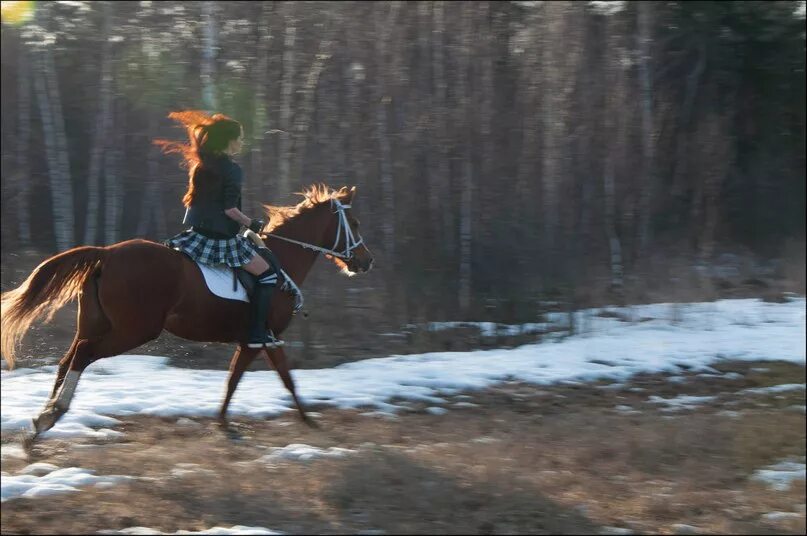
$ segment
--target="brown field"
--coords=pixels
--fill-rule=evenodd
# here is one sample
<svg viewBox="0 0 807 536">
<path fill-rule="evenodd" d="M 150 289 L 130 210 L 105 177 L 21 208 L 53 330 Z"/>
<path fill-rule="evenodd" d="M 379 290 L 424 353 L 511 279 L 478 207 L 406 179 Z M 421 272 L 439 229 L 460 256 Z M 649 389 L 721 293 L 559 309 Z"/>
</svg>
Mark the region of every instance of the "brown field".
<svg viewBox="0 0 807 536">
<path fill-rule="evenodd" d="M 227 438 L 212 422 L 138 416 L 123 418 L 123 437 L 108 441 L 85 439 L 43 439 L 27 460 L 5 455 L 2 471 L 13 474 L 34 461 L 96 470 L 96 475 L 127 475 L 139 478 L 106 488 L 86 487 L 79 492 L 34 499 L 13 499 L 2 504 L 2 534 L 88 534 L 139 526 L 170 532 L 239 525 L 258 526 L 288 533 L 443 534 L 489 534 L 610 533 L 615 527 L 638 533 L 804 534 L 805 530 L 805 481 L 795 482 L 788 491 L 776 491 L 748 478 L 755 470 L 784 459 L 805 459 L 804 390 L 758 395 L 739 394 L 743 388 L 805 382 L 805 368 L 781 362 L 746 363 L 724 362 L 714 368 L 743 374 L 729 378 L 688 375 L 685 383 L 670 382 L 665 375 L 637 376 L 621 387 L 590 384 L 543 387 L 514 382 L 449 398 L 446 414 L 436 415 L 415 404 L 396 418 L 360 416 L 358 411 L 318 408 L 319 429 L 307 428 L 291 415 L 265 421 L 234 419 L 242 438 Z M 343 457 L 302 461 L 256 462 L 270 448 L 294 443 L 356 450 Z M 712 403 L 673 413 L 647 401 L 650 394 L 668 398 L 683 394 L 718 396 Z M 768 512 L 795 512 L 778 520 L 764 517 Z M 2 444 L 7 448 L 18 439 L 9 434 Z"/>
</svg>

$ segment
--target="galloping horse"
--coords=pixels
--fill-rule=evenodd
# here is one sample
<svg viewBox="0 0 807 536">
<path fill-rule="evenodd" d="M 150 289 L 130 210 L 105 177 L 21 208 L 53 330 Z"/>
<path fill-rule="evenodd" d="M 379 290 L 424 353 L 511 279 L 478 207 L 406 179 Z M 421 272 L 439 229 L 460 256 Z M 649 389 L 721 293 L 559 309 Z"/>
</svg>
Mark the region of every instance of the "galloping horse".
<svg viewBox="0 0 807 536">
<path fill-rule="evenodd" d="M 158 243 L 135 239 L 104 247 L 77 247 L 52 257 L 41 263 L 18 288 L 3 294 L 0 345 L 9 369 L 14 367 L 16 348 L 32 323 L 43 314 L 48 321 L 65 303 L 78 297 L 77 331 L 71 346 L 59 363 L 57 375 L 49 401 L 34 422 L 33 439 L 53 426 L 68 409 L 81 373 L 94 361 L 126 352 L 158 337 L 164 329 L 180 337 L 195 341 L 240 343 L 231 359 L 226 392 L 219 414 L 221 425 L 227 426 L 226 414 L 229 403 L 243 373 L 260 351 L 246 346 L 248 306 L 245 302 L 220 298 L 209 292 L 198 265 L 183 254 Z M 373 257 L 362 241 L 351 207 L 356 187 L 334 191 L 323 185 L 314 185 L 303 191 L 304 200 L 292 207 L 266 207 L 270 222 L 259 235 L 275 254 L 284 270 L 297 286 L 301 286 L 319 254 L 323 253 L 346 273 L 366 272 L 372 267 Z M 267 324 L 275 334 L 281 334 L 289 324 L 294 310 L 294 300 L 290 293 L 275 291 Z M 304 422 L 311 424 L 297 397 L 283 347 L 267 349 L 266 362 L 273 365 L 291 395 Z"/>
</svg>

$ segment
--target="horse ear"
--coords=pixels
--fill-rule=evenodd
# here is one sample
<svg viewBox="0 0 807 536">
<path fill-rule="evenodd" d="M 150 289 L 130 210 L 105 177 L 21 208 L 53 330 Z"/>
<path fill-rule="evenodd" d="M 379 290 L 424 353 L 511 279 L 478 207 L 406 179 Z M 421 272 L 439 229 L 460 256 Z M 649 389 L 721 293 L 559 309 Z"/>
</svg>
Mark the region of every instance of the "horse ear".
<svg viewBox="0 0 807 536">
<path fill-rule="evenodd" d="M 351 187 L 347 193 L 346 198 L 348 202 L 352 202 L 355 198 L 356 187 L 354 186 L 352 187 Z"/>
</svg>

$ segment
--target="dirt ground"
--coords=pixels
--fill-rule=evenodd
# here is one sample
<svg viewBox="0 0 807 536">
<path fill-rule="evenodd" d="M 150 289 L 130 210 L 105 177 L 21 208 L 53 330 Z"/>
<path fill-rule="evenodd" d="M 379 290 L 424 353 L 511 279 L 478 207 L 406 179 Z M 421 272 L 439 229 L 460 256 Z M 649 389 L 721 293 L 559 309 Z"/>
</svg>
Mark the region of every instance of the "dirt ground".
<svg viewBox="0 0 807 536">
<path fill-rule="evenodd" d="M 128 475 L 138 478 L 107 487 L 85 487 L 79 492 L 34 499 L 13 499 L 2 504 L 2 534 L 85 534 L 142 526 L 169 532 L 241 525 L 258 526 L 293 534 L 578 534 L 663 533 L 803 534 L 805 530 L 805 486 L 800 480 L 785 491 L 775 491 L 749 478 L 756 470 L 785 459 L 803 461 L 805 453 L 805 390 L 768 394 L 740 393 L 744 389 L 805 381 L 805 367 L 779 362 L 722 362 L 714 367 L 726 375 L 701 376 L 682 370 L 683 380 L 670 381 L 669 375 L 641 375 L 623 384 L 562 384 L 549 387 L 510 382 L 489 389 L 453 396 L 444 404 L 445 414 L 414 403 L 396 418 L 361 416 L 361 412 L 314 407 L 319 429 L 309 429 L 290 413 L 280 418 L 262 421 L 233 418 L 241 438 L 229 438 L 208 419 L 122 417 L 124 435 L 113 440 L 47 439 L 40 442 L 27 460 L 5 455 L 2 470 L 12 475 L 33 461 L 95 470 L 97 475 Z M 270 449 L 295 443 L 354 450 L 339 458 L 260 462 Z M 669 411 L 647 399 L 652 395 L 669 398 L 679 395 L 717 396 L 712 402 L 689 410 Z M 17 438 L 12 433 L 3 438 L 4 449 L 12 446 Z M 770 511 L 794 514 L 765 517 Z"/>
</svg>

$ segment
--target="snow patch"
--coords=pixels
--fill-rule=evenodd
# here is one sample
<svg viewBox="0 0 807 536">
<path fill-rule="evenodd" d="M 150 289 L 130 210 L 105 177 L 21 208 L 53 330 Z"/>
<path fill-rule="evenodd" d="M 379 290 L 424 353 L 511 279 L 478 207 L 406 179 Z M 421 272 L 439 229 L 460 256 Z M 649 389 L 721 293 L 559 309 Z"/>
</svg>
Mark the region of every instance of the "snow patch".
<svg viewBox="0 0 807 536">
<path fill-rule="evenodd" d="M 334 447 L 324 449 L 304 444 L 291 444 L 284 447 L 270 447 L 271 453 L 260 458 L 254 461 L 262 463 L 274 463 L 285 460 L 306 462 L 312 460 L 322 458 L 339 458 L 355 452 L 354 450 L 344 448 Z"/>
<path fill-rule="evenodd" d="M 597 316 L 599 309 L 576 312 L 575 325 L 586 327 L 584 332 L 556 342 L 540 343 L 505 349 L 399 355 L 347 363 L 334 368 L 292 371 L 301 403 L 362 410 L 364 415 L 392 418 L 403 408 L 388 401 L 396 399 L 405 402 L 425 402 L 430 406 L 445 405 L 448 398 L 464 391 L 479 390 L 508 380 L 543 386 L 563 382 L 611 381 L 621 383 L 638 373 L 678 373 L 682 368 L 693 374 L 718 372 L 708 365 L 727 359 L 752 361 L 779 360 L 805 364 L 805 298 L 798 298 L 779 305 L 751 299 L 688 304 L 656 304 L 607 309 L 622 318 L 650 320 L 632 323 L 615 318 Z M 216 417 L 228 371 L 180 369 L 168 366 L 168 357 L 124 355 L 97 361 L 84 372 L 69 412 L 44 437 L 88 436 L 113 439 L 121 434 L 106 427 L 120 423 L 112 417 L 136 414 L 191 418 Z M 30 428 L 32 418 L 47 401 L 53 381 L 53 368 L 0 371 L 2 400 L 0 412 L 2 431 Z M 292 401 L 275 371 L 253 371 L 244 375 L 229 410 L 231 415 L 263 419 L 295 410 Z M 691 407 L 695 400 L 677 399 L 656 401 L 672 408 Z M 567 312 L 547 315 L 550 323 L 569 318 Z"/>
<path fill-rule="evenodd" d="M 169 533 L 146 527 L 132 527 L 119 530 L 99 531 L 99 534 L 104 534 L 141 535 L 243 535 L 281 535 L 285 533 L 270 530 L 263 527 L 258 527 L 237 525 L 229 528 L 221 527 L 216 527 L 200 531 L 187 531 L 183 530 Z"/>
<path fill-rule="evenodd" d="M 807 467 L 804 463 L 800 463 L 791 461 L 784 461 L 779 463 L 769 466 L 764 469 L 755 471 L 751 478 L 753 480 L 760 481 L 768 485 L 772 489 L 780 491 L 786 491 L 794 481 L 807 479 Z"/>
<path fill-rule="evenodd" d="M 33 498 L 74 491 L 79 491 L 78 487 L 102 483 L 116 483 L 120 481 L 135 478 L 121 475 L 97 476 L 93 475 L 94 471 L 75 467 L 61 469 L 51 464 L 37 463 L 28 466 L 17 475 L 11 475 L 5 472 L 0 475 L 0 502 L 18 498 Z"/>
<path fill-rule="evenodd" d="M 716 397 L 714 396 L 695 396 L 681 395 L 675 398 L 667 399 L 652 394 L 647 401 L 651 403 L 662 404 L 666 405 L 667 407 L 661 408 L 661 411 L 677 411 L 693 409 L 705 403 L 713 401 Z"/>
<path fill-rule="evenodd" d="M 738 394 L 771 394 L 792 391 L 805 390 L 805 384 L 780 384 L 774 386 L 759 388 L 752 388 L 739 391 Z"/>
</svg>

